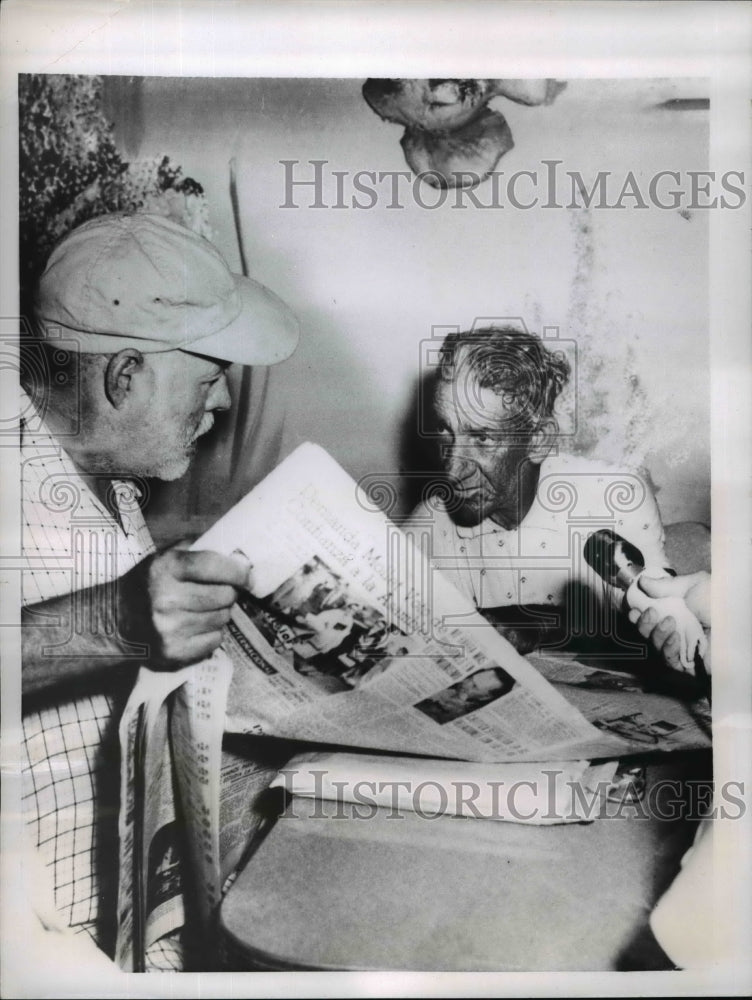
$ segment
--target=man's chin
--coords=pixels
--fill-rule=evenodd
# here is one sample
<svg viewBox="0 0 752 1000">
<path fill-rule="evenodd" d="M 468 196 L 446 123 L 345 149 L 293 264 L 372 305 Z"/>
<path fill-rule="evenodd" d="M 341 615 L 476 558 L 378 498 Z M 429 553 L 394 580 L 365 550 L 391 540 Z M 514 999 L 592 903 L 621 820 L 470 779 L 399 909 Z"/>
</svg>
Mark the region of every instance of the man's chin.
<svg viewBox="0 0 752 1000">
<path fill-rule="evenodd" d="M 188 454 L 179 459 L 175 458 L 166 461 L 151 474 L 151 477 L 166 482 L 170 482 L 178 480 L 185 476 L 189 469 L 192 463 L 196 448 L 192 446 Z"/>
<path fill-rule="evenodd" d="M 452 500 L 450 505 L 448 511 L 452 519 L 458 526 L 465 527 L 473 527 L 478 525 L 486 518 L 484 506 L 480 498 L 476 499 L 470 499 L 459 497 L 455 495 Z"/>
<path fill-rule="evenodd" d="M 179 480 L 185 476 L 190 466 L 190 461 L 179 467 L 172 467 L 163 471 L 155 477 L 165 482 L 171 482 Z"/>
</svg>

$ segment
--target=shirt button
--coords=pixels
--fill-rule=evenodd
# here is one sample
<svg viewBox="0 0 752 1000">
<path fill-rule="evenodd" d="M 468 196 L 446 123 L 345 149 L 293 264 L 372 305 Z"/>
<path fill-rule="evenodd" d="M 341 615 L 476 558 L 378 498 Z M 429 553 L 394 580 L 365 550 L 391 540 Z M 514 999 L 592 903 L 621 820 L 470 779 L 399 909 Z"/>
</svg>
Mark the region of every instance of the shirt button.
<svg viewBox="0 0 752 1000">
<path fill-rule="evenodd" d="M 526 577 L 522 576 L 524 577 L 521 577 L 521 583 L 525 583 L 526 581 Z"/>
<path fill-rule="evenodd" d="M 551 602 L 553 601 L 553 596 L 552 594 L 548 594 L 547 596 L 547 600 Z"/>
<path fill-rule="evenodd" d="M 464 554 L 466 550 L 464 546 L 461 546 L 460 548 L 460 552 Z"/>
<path fill-rule="evenodd" d="M 501 538 L 498 542 L 498 546 L 503 548 L 504 542 L 503 538 L 502 540 Z"/>
</svg>

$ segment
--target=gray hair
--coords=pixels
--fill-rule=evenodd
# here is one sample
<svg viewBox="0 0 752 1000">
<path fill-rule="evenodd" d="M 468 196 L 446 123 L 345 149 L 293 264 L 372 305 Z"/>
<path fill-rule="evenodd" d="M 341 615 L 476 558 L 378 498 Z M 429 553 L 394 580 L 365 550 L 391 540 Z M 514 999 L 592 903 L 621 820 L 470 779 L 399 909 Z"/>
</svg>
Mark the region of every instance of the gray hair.
<svg viewBox="0 0 752 1000">
<path fill-rule="evenodd" d="M 43 340 L 36 336 L 22 336 L 20 343 L 20 382 L 25 391 L 34 398 L 48 398 L 51 393 L 63 393 L 78 390 L 87 374 L 101 362 L 102 355 L 82 353 L 74 349 L 63 341 L 59 342 Z"/>
<path fill-rule="evenodd" d="M 473 377 L 479 387 L 490 389 L 503 398 L 509 410 L 510 423 L 522 432 L 532 432 L 544 422 L 553 420 L 556 400 L 569 379 L 571 368 L 563 353 L 549 351 L 537 335 L 512 327 L 503 326 L 448 334 L 442 345 L 439 362 L 439 378 L 445 382 L 455 382 L 460 372 Z"/>
</svg>

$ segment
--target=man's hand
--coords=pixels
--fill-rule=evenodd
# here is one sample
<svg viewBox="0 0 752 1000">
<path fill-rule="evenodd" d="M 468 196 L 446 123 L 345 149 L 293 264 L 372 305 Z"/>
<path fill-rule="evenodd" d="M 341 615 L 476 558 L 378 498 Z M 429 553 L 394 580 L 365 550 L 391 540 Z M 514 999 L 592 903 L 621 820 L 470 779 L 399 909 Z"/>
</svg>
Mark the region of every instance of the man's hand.
<svg viewBox="0 0 752 1000">
<path fill-rule="evenodd" d="M 123 576 L 110 582 L 22 608 L 22 688 L 24 695 L 42 695 L 49 690 L 112 679 L 112 671 L 122 672 L 145 662 L 141 651 L 146 645 L 148 666 L 157 669 L 175 669 L 208 658 L 221 641 L 221 630 L 227 622 L 239 588 L 250 586 L 250 566 L 246 558 L 238 553 L 230 557 L 213 552 L 188 550 L 184 544 L 147 558 Z"/>
<path fill-rule="evenodd" d="M 122 612 L 121 621 L 126 623 L 125 637 L 132 642 L 146 642 L 149 646 L 149 665 L 156 668 L 175 669 L 207 658 L 220 645 L 222 629 L 227 623 L 239 589 L 249 586 L 250 565 L 243 555 L 226 556 L 215 552 L 189 550 L 181 544 L 145 560 L 122 578 L 119 599 Z"/>
<path fill-rule="evenodd" d="M 710 574 L 703 571 L 697 573 L 675 577 L 650 578 L 643 575 L 639 578 L 638 585 L 647 596 L 656 599 L 675 597 L 683 599 L 689 609 L 706 629 L 710 626 Z M 681 669 L 681 635 L 677 629 L 676 619 L 672 616 L 660 617 L 655 608 L 649 608 L 643 612 L 632 610 L 628 616 L 637 627 L 641 635 L 648 640 L 663 657 L 668 666 L 674 669 Z M 704 655 L 705 667 L 710 668 L 709 648 Z"/>
<path fill-rule="evenodd" d="M 706 628 L 710 628 L 710 574 L 704 570 L 683 576 L 654 578 L 642 576 L 639 581 L 640 588 L 650 597 L 657 598 L 675 596 L 682 597 L 690 610 L 694 613 L 702 625 Z"/>
</svg>

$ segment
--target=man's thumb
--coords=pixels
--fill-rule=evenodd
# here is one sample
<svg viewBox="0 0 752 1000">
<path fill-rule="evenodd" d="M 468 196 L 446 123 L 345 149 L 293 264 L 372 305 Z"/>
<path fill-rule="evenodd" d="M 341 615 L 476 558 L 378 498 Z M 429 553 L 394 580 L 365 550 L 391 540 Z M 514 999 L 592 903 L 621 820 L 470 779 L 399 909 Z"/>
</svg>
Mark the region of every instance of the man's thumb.
<svg viewBox="0 0 752 1000">
<path fill-rule="evenodd" d="M 682 597 L 687 589 L 686 578 L 671 577 L 669 576 L 657 578 L 649 577 L 643 573 L 639 578 L 638 583 L 641 590 L 651 598 L 660 598 L 676 596 Z"/>
<path fill-rule="evenodd" d="M 247 590 L 252 590 L 253 585 L 253 565 L 247 556 L 241 550 L 236 549 L 229 555 L 233 560 L 242 570 L 244 575 L 244 581 L 243 585 Z"/>
<path fill-rule="evenodd" d="M 650 598 L 658 598 L 676 596 L 683 598 L 697 584 L 706 578 L 707 574 L 701 571 L 700 572 L 674 577 L 669 576 L 657 578 L 649 577 L 644 574 L 639 577 L 638 585 Z"/>
</svg>

